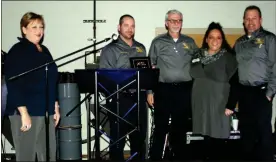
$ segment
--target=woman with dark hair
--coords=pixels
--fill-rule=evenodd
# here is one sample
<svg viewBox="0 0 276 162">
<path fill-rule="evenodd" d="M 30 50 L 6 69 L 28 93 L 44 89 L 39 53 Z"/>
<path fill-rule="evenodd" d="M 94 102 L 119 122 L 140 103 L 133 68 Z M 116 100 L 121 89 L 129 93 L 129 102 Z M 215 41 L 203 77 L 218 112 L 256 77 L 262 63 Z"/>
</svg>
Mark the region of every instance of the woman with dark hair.
<svg viewBox="0 0 276 162">
<path fill-rule="evenodd" d="M 193 133 L 203 135 L 205 139 L 226 139 L 230 136 L 230 132 L 231 124 L 230 116 L 234 110 L 226 109 L 230 88 L 229 80 L 233 76 L 236 71 L 237 67 L 237 63 L 234 55 L 232 50 L 225 37 L 222 27 L 219 23 L 212 22 L 209 26 L 205 34 L 202 46 L 198 52 L 193 56 L 192 63 L 190 72 L 194 80 L 192 92 L 192 103 L 193 125 Z"/>
</svg>

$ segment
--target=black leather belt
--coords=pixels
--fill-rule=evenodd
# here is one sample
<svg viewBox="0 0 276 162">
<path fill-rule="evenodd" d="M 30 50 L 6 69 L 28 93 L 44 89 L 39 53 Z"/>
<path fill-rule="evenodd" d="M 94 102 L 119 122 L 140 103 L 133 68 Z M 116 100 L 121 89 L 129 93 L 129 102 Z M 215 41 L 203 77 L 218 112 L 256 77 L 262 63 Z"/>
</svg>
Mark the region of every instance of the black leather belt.
<svg viewBox="0 0 276 162">
<path fill-rule="evenodd" d="M 255 85 L 255 86 L 251 85 L 247 85 L 239 84 L 242 86 L 246 88 L 257 89 L 267 89 L 268 83 L 262 83 L 264 84 Z"/>
<path fill-rule="evenodd" d="M 123 90 L 122 93 L 126 93 L 131 94 L 137 93 L 137 90 L 135 89 L 126 89 L 128 90 Z M 140 93 L 141 92 L 145 92 L 146 90 L 145 89 L 141 89 Z"/>
<path fill-rule="evenodd" d="M 178 86 L 190 84 L 193 82 L 191 81 L 187 81 L 183 82 L 170 82 L 172 83 L 159 82 L 159 84 L 164 85 Z"/>
</svg>

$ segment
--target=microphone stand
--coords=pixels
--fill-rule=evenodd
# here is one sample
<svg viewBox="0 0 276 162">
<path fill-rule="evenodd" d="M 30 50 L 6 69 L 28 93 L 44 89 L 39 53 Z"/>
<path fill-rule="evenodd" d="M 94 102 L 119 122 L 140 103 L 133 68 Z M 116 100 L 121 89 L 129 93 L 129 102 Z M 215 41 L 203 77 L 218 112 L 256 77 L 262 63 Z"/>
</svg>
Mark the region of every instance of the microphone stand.
<svg viewBox="0 0 276 162">
<path fill-rule="evenodd" d="M 50 157 L 49 150 L 50 149 L 49 144 L 49 116 L 48 112 L 49 106 L 48 100 L 49 102 L 49 98 L 48 94 L 49 96 L 48 87 L 48 67 L 46 64 L 45 69 L 45 83 L 46 81 L 45 85 L 46 84 L 45 88 L 46 88 L 45 92 L 46 94 L 45 98 L 46 104 L 45 121 L 45 125 L 46 129 L 45 133 L 46 135 L 46 161 L 48 162 L 50 161 Z"/>
<path fill-rule="evenodd" d="M 73 55 L 77 53 L 92 47 L 115 38 L 117 34 L 113 34 L 112 36 L 101 41 L 80 49 L 74 52 L 70 53 L 66 55 L 44 64 L 27 71 L 24 72 L 20 74 L 13 76 L 8 79 L 8 81 L 13 81 L 11 80 L 17 79 L 23 76 L 45 67 L 45 80 L 46 94 L 45 98 L 46 104 L 45 121 L 46 127 L 46 161 L 48 162 L 50 161 L 49 152 L 49 117 L 48 112 L 49 108 L 48 99 L 49 95 L 48 88 L 48 66 L 58 61 Z M 89 52 L 81 56 L 75 58 L 59 65 L 56 67 L 60 67 L 79 59 L 87 56 L 93 53 L 95 53 L 101 50 L 103 47 L 102 48 L 95 50 Z M 89 120 L 91 119 L 86 119 Z"/>
<path fill-rule="evenodd" d="M 22 73 L 9 78 L 8 81 L 18 78 L 29 73 L 37 70 L 47 66 L 58 61 L 73 55 L 77 53 L 92 47 L 96 45 L 101 44 L 101 43 L 109 41 L 111 39 L 113 39 L 114 35 L 113 33 L 112 37 L 108 38 L 105 39 L 99 42 L 97 42 L 93 44 L 83 48 L 71 53 L 56 59 L 50 62 L 44 64 L 32 69 Z M 67 64 L 72 62 L 81 58 L 89 55 L 98 51 L 102 49 L 101 47 L 100 49 L 94 50 L 87 53 L 72 60 L 70 60 L 62 64 L 57 66 L 58 67 L 60 67 Z"/>
</svg>

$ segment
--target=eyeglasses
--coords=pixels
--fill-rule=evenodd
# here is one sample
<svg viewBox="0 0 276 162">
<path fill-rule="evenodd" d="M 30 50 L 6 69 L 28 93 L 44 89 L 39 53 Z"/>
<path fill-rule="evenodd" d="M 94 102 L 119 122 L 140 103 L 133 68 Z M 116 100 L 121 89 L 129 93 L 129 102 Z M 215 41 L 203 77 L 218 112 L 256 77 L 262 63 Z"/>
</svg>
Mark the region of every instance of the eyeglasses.
<svg viewBox="0 0 276 162">
<path fill-rule="evenodd" d="M 182 23 L 183 20 L 182 19 L 178 20 L 174 20 L 173 19 L 169 20 L 166 20 L 169 22 L 173 24 L 175 24 L 178 23 L 176 24 Z"/>
</svg>

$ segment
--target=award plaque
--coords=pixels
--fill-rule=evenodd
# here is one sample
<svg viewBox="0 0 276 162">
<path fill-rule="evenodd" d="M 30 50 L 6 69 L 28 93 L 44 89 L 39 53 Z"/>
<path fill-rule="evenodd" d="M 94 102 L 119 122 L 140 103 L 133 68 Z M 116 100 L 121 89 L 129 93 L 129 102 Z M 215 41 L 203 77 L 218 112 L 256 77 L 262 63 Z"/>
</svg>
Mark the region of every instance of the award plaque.
<svg viewBox="0 0 276 162">
<path fill-rule="evenodd" d="M 130 58 L 131 69 L 132 68 L 151 68 L 151 62 L 149 57 L 134 57 Z"/>
</svg>

